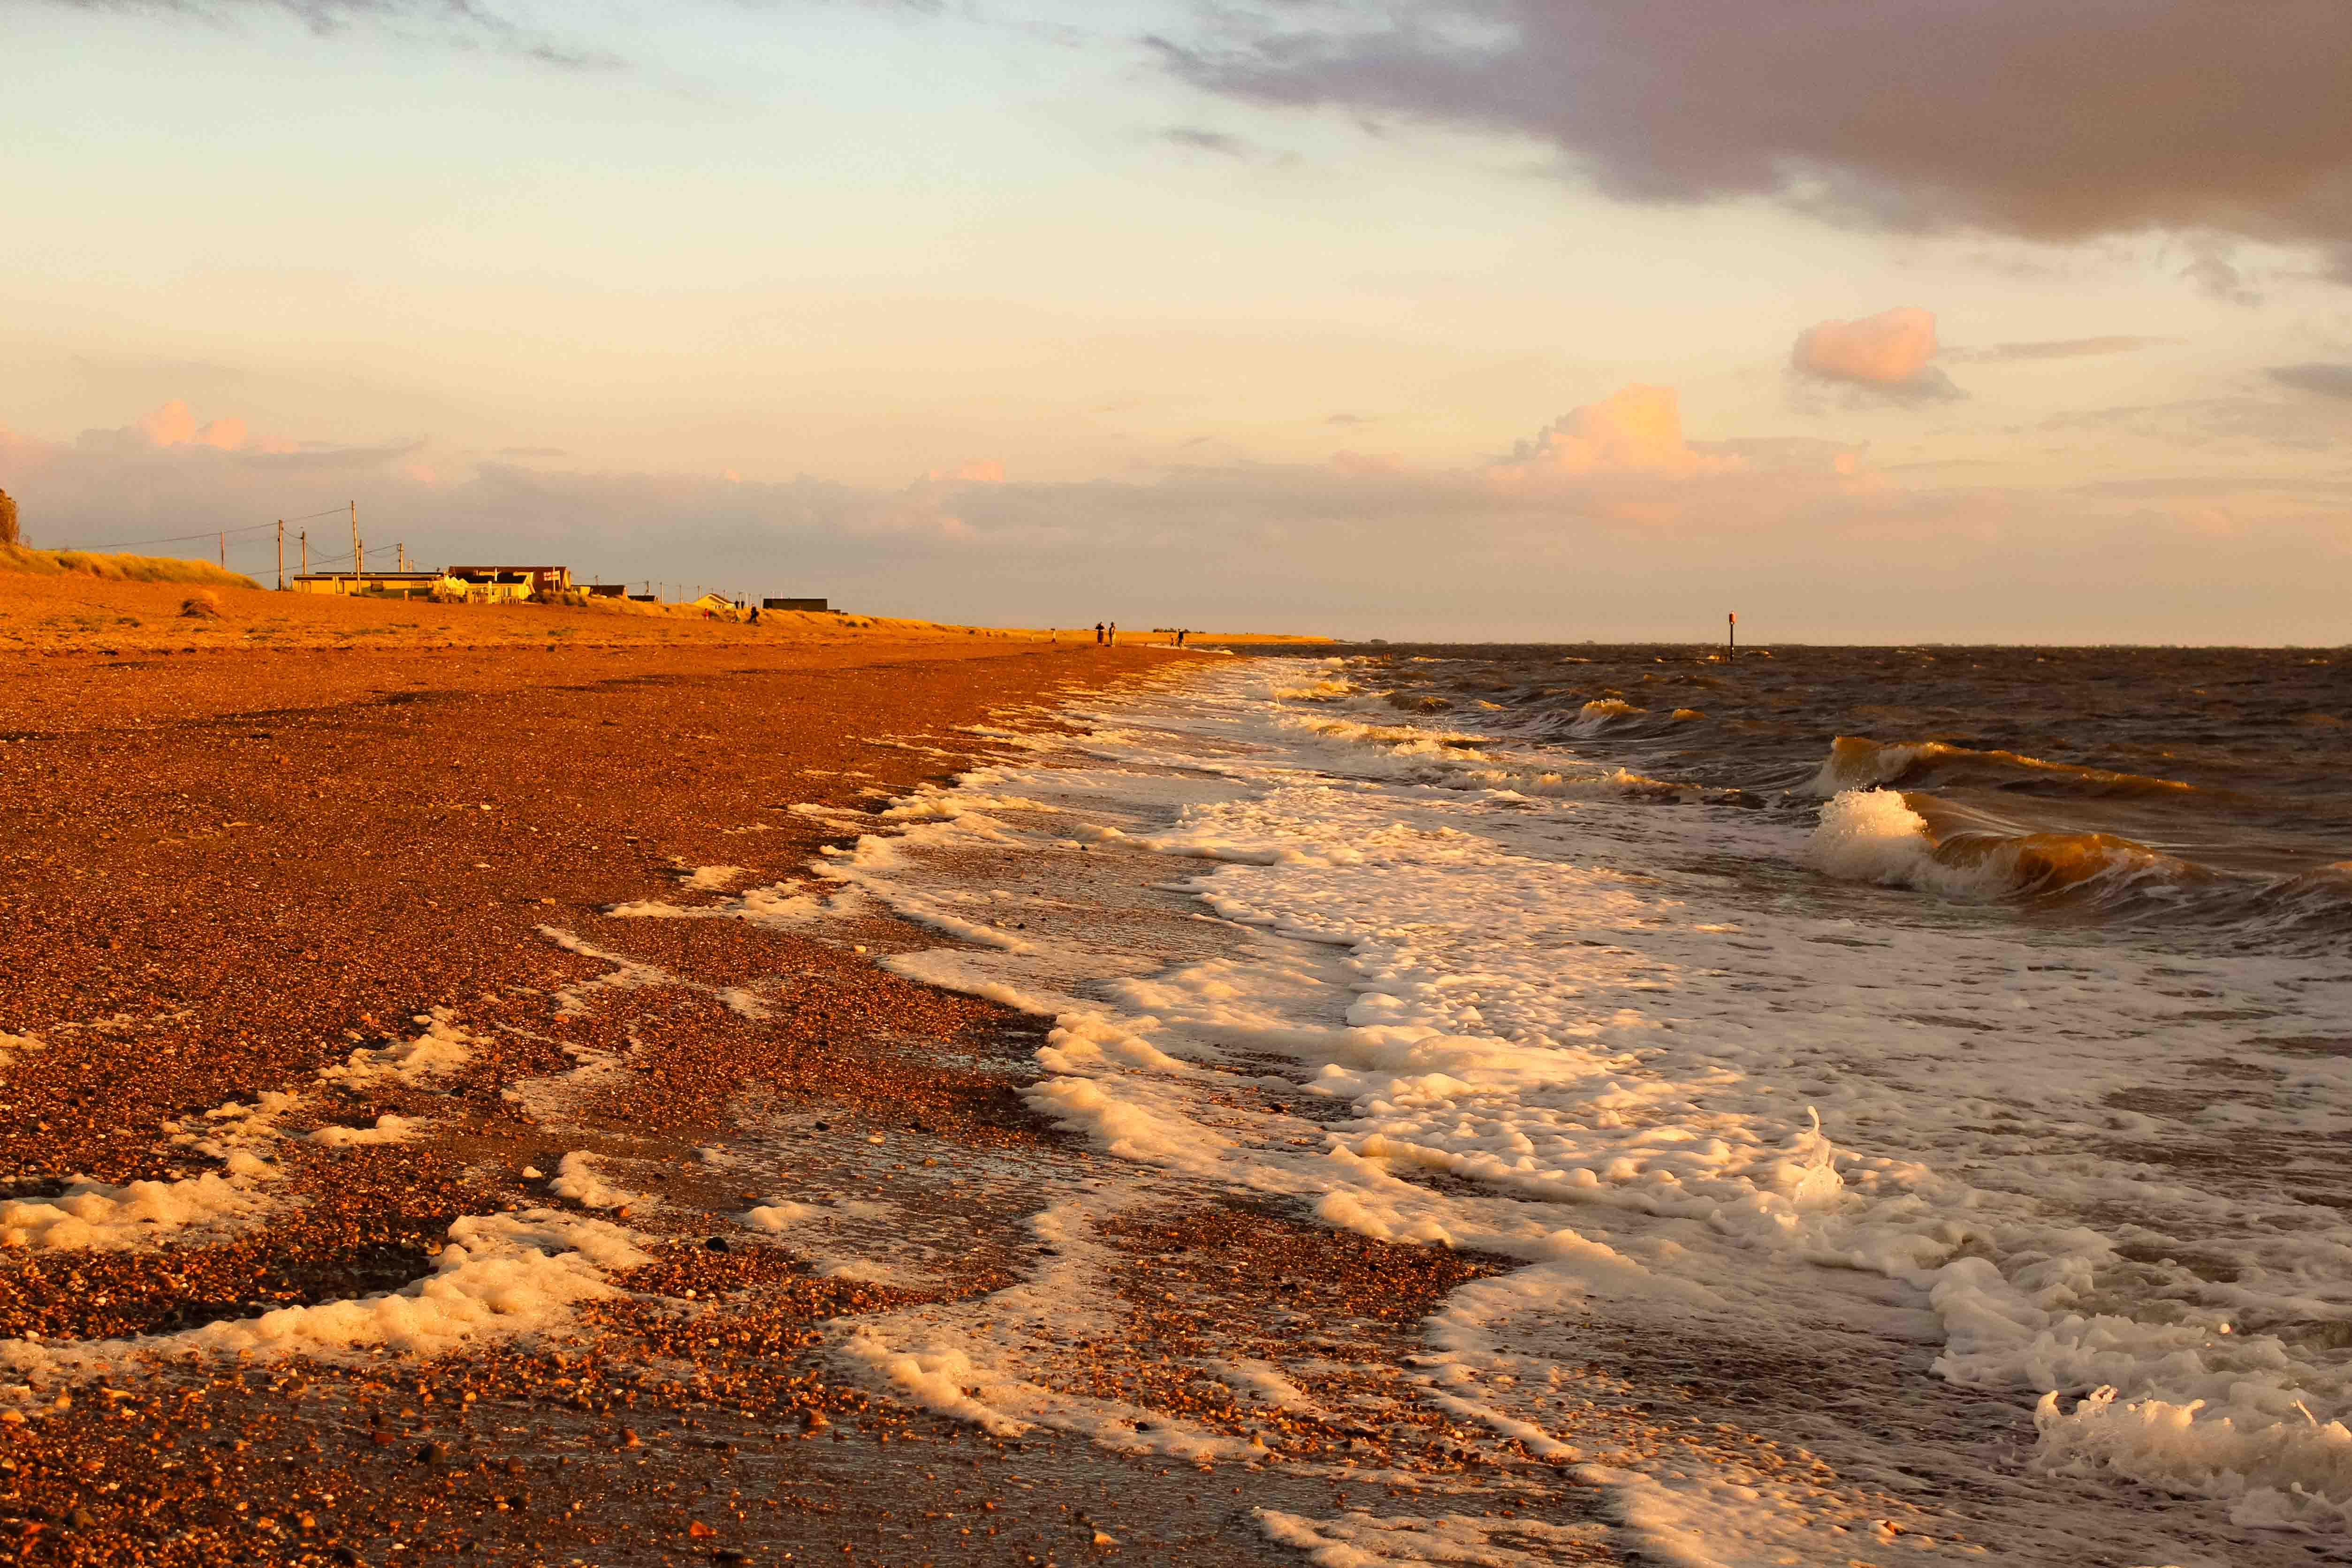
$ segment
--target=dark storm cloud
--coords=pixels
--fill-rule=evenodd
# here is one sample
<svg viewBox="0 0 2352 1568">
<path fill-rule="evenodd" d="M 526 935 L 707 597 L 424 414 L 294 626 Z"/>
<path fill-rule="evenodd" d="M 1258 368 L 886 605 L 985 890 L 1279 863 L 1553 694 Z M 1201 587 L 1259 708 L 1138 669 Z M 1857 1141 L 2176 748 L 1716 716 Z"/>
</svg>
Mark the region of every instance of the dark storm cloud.
<svg viewBox="0 0 2352 1568">
<path fill-rule="evenodd" d="M 2298 390 L 2333 397 L 2352 399 L 2352 364 L 2315 363 L 2269 368 L 2266 373 L 2271 379 L 2279 384 Z"/>
<path fill-rule="evenodd" d="M 1559 150 L 1574 174 L 1617 198 L 1664 204 L 1769 197 L 1842 222 L 1922 233 L 1980 230 L 2056 243 L 2148 229 L 2215 232 L 2323 247 L 2352 279 L 2352 115 L 2342 111 L 2352 79 L 2352 7 L 2338 0 L 1788 0 L 1733 5 L 1706 0 L 1395 0 L 1376 8 L 1296 0 L 1272 8 L 1204 5 L 1195 35 L 1149 40 L 1172 72 L 1196 86 L 1234 99 L 1530 136 Z M 2210 266 L 2207 287 L 2238 287 Z"/>
</svg>

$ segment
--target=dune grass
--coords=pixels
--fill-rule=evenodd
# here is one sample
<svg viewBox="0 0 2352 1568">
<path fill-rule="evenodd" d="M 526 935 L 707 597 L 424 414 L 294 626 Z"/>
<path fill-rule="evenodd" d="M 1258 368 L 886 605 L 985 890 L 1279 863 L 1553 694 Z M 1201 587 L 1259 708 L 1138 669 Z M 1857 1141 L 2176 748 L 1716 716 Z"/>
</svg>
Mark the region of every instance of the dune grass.
<svg viewBox="0 0 2352 1568">
<path fill-rule="evenodd" d="M 202 561 L 70 551 L 47 551 L 0 543 L 0 571 L 48 576 L 73 574 L 120 581 L 196 584 L 258 589 L 259 584 L 249 577 Z"/>
</svg>

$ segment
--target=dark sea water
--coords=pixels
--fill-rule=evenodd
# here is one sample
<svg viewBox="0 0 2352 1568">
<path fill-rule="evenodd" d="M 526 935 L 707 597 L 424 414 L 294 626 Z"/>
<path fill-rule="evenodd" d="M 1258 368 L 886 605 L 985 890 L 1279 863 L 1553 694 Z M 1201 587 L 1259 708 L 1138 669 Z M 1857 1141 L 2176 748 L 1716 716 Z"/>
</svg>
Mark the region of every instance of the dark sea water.
<svg viewBox="0 0 2352 1568">
<path fill-rule="evenodd" d="M 898 820 L 919 825 L 833 868 L 868 898 L 957 939 L 893 966 L 1054 1020 L 1027 1103 L 1109 1156 L 1056 1237 L 1066 1258 L 1087 1257 L 1083 1213 L 1148 1212 L 1181 1191 L 1282 1197 L 1343 1230 L 1510 1259 L 1509 1271 L 1456 1289 L 1358 1419 L 1418 1405 L 1543 1441 L 1607 1498 L 1637 1559 L 1736 1567 L 1959 1559 L 2062 1568 L 2293 1568 L 2352 1561 L 2352 716 L 2351 657 L 2328 651 L 1770 647 L 1726 662 L 1713 647 L 1367 646 L 1187 662 L 1162 679 L 1086 696 Z M 890 1352 L 955 1368 L 1049 1362 L 993 1309 L 961 1327 L 908 1319 Z M 1376 1560 L 1533 1563 L 1507 1508 L 1450 1498 L 1452 1544 Z M 1703 1443 L 1738 1432 L 1825 1466 L 1804 1479 Z M 1285 1515 L 1282 1540 L 1371 1527 L 1355 1512 L 1321 1523 Z M 1037 1317 L 1113 1309 L 1070 1282 Z"/>
<path fill-rule="evenodd" d="M 1359 685 L 1386 687 L 1389 706 L 1421 721 L 1541 744 L 1625 768 L 1691 799 L 1725 800 L 1810 817 L 1843 789 L 1894 790 L 1920 820 L 1923 857 L 1855 854 L 1849 868 L 1864 879 L 1917 886 L 1948 897 L 2200 926 L 2225 939 L 2342 944 L 2352 938 L 2352 652 L 2314 649 L 1770 647 L 1727 658 L 1719 647 L 1584 645 L 1543 647 L 1381 645 L 1346 650 Z"/>
</svg>

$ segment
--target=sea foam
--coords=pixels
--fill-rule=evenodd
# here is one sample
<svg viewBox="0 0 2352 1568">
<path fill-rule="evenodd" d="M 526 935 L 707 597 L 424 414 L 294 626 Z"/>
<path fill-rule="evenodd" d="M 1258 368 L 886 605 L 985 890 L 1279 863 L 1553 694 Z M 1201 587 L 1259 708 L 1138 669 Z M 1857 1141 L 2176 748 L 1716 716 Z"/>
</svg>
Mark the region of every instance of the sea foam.
<svg viewBox="0 0 2352 1568">
<path fill-rule="evenodd" d="M 1926 820 L 1893 791 L 1842 791 L 1811 826 L 1696 802 L 1661 811 L 1591 759 L 1398 722 L 1320 668 L 1238 660 L 1094 717 L 1089 734 L 972 774 L 962 804 L 925 801 L 828 868 L 871 898 L 979 945 L 891 959 L 894 968 L 1054 1016 L 1030 1104 L 1138 1171 L 1294 1201 L 1328 1223 L 1393 1241 L 1473 1248 L 1521 1260 L 1507 1287 L 1480 1281 L 1431 1324 L 1423 1373 L 1496 1428 L 1575 1447 L 1573 1412 L 1547 1391 L 1594 1353 L 1578 1325 L 1600 1321 L 1766 1363 L 1814 1358 L 1892 1406 L 1927 1399 L 1920 1377 L 2008 1397 L 2011 1418 L 1971 1439 L 2038 1438 L 2043 1475 L 1991 1479 L 1954 1467 L 1955 1448 L 1855 1436 L 1840 1463 L 1948 1476 L 1979 1529 L 2065 1562 L 2091 1537 L 2147 1553 L 2246 1558 L 2248 1527 L 2337 1528 L 2349 1488 L 2312 1445 L 2352 1406 L 2352 1377 L 2312 1322 L 2352 1320 L 2352 1225 L 2252 1150 L 2320 1149 L 2352 1131 L 2352 1066 L 2263 1042 L 2326 1036 L 2352 1006 L 2348 977 L 2280 957 L 2186 954 L 1920 907 L 1869 884 L 1934 888 L 1966 904 L 2014 889 L 2015 865 L 1938 856 Z M 1611 1472 L 1662 1552 L 1697 1518 L 1743 1562 L 1798 1552 L 1843 1503 L 1638 1458 Z M 903 1389 L 989 1387 L 991 1357 L 1017 1356 L 977 1321 L 942 1340 L 875 1321 L 859 1356 Z M 975 917 L 991 865 L 1033 857 L 1024 881 L 1053 881 L 1093 846 L 1160 862 L 1077 900 L 1026 900 L 1016 933 Z M 2086 1517 L 2076 1475 L 2132 1479 L 2217 1507 L 2152 1526 L 2120 1493 Z M 988 1406 L 1025 1422 L 1052 1405 L 1027 1383 Z M 2214 1061 L 2235 1063 L 2226 1093 L 2193 1087 Z M 1065 1216 L 1066 1256 L 1082 1258 L 1083 1208 Z M 1156 885 L 1189 895 L 1196 915 L 1165 914 Z M 1262 1108 L 1235 1101 L 1234 1085 L 1264 1083 Z M 1303 1521 L 1326 1549 L 1362 1550 Z"/>
</svg>

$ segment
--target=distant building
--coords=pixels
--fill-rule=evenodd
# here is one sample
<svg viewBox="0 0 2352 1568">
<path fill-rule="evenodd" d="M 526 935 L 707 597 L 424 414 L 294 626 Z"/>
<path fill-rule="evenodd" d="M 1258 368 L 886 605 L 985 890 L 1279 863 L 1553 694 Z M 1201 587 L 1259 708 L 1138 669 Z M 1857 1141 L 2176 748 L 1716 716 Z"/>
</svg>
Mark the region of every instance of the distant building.
<svg viewBox="0 0 2352 1568">
<path fill-rule="evenodd" d="M 455 565 L 446 568 L 444 574 L 474 587 L 497 589 L 521 586 L 522 592 L 517 597 L 554 597 L 572 588 L 569 567 L 535 565 Z"/>
<path fill-rule="evenodd" d="M 364 572 L 361 573 L 327 573 L 299 574 L 288 579 L 290 589 L 295 592 L 344 596 L 360 595 L 412 598 L 431 597 L 446 581 L 442 574 L 432 572 Z"/>
<path fill-rule="evenodd" d="M 761 609 L 772 611 L 828 612 L 828 600 L 824 598 L 805 598 L 769 597 L 762 600 Z"/>
<path fill-rule="evenodd" d="M 688 602 L 691 605 L 713 612 L 730 612 L 739 607 L 732 600 L 719 593 L 711 592 L 703 595 Z"/>
<path fill-rule="evenodd" d="M 581 585 L 582 591 L 592 597 L 611 597 L 615 598 L 627 596 L 625 584 L 589 584 Z"/>
</svg>

